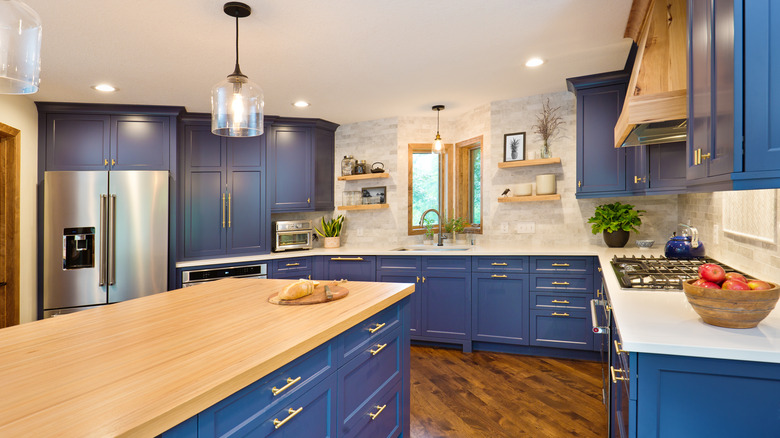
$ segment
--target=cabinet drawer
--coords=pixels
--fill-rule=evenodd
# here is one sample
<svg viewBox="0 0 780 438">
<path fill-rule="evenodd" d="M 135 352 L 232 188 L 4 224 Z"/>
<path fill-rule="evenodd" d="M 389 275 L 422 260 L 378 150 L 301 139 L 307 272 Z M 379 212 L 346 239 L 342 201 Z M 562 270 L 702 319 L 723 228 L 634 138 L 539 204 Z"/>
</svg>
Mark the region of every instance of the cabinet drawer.
<svg viewBox="0 0 780 438">
<path fill-rule="evenodd" d="M 506 272 L 519 273 L 528 272 L 529 257 L 493 256 L 480 256 L 478 257 L 472 257 L 472 272 Z"/>
<path fill-rule="evenodd" d="M 407 353 L 402 352 L 403 344 L 402 331 L 400 325 L 393 330 L 364 347 L 355 358 L 340 368 L 337 373 L 338 377 L 339 398 L 338 409 L 342 428 L 352 424 L 367 411 L 372 410 L 371 401 L 378 395 L 401 381 L 402 356 Z"/>
<path fill-rule="evenodd" d="M 530 291 L 550 291 L 552 290 L 570 292 L 593 293 L 593 277 L 590 275 L 582 276 L 559 274 L 531 274 Z"/>
<path fill-rule="evenodd" d="M 427 257 L 422 257 L 422 271 L 440 272 L 463 271 L 471 271 L 471 257 L 455 256 L 431 256 Z"/>
<path fill-rule="evenodd" d="M 589 309 L 589 305 L 592 295 L 588 294 L 557 293 L 531 292 L 531 304 L 532 308 L 542 309 L 554 307 L 559 308 L 582 309 Z"/>
<path fill-rule="evenodd" d="M 376 339 L 382 336 L 389 331 L 400 325 L 401 309 L 400 304 L 396 304 L 374 315 L 359 323 L 347 331 L 342 335 L 344 348 L 343 350 L 345 363 L 364 350 L 366 345 L 375 342 Z"/>
<path fill-rule="evenodd" d="M 325 280 L 335 280 L 346 279 L 352 281 L 375 281 L 376 269 L 376 256 L 329 256 L 325 257 Z"/>
<path fill-rule="evenodd" d="M 267 376 L 223 400 L 200 414 L 198 420 L 201 434 L 204 430 L 210 432 L 205 436 L 221 436 L 243 422 L 280 403 L 286 403 L 322 381 L 330 374 L 334 374 L 336 351 L 337 342 L 331 341 L 273 372 Z"/>
<path fill-rule="evenodd" d="M 549 257 L 533 256 L 530 259 L 531 269 L 531 273 L 561 272 L 576 273 L 592 274 L 594 263 L 594 258 L 585 256 L 581 257 Z"/>
<path fill-rule="evenodd" d="M 421 258 L 412 256 L 377 256 L 377 270 L 412 270 L 419 271 L 421 268 Z"/>
<path fill-rule="evenodd" d="M 571 349 L 592 350 L 593 346 L 593 336 L 589 310 L 556 309 L 554 310 L 531 310 L 531 324 L 530 345 Z"/>
<path fill-rule="evenodd" d="M 298 257 L 294 258 L 291 258 L 275 260 L 273 262 L 273 271 L 281 273 L 282 272 L 287 272 L 303 270 L 311 270 L 312 266 L 310 257 Z"/>
<path fill-rule="evenodd" d="M 358 415 L 355 415 L 350 423 L 342 426 L 342 436 L 346 438 L 359 437 L 370 437 L 385 438 L 396 437 L 400 434 L 401 424 L 401 384 L 399 382 L 387 391 L 373 398 Z"/>
</svg>

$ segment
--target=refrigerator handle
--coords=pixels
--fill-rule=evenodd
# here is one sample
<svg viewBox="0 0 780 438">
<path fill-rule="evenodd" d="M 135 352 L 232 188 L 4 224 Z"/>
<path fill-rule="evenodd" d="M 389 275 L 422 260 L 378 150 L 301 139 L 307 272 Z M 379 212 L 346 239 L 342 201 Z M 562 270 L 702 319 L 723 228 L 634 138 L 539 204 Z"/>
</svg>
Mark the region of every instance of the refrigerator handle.
<svg viewBox="0 0 780 438">
<path fill-rule="evenodd" d="M 100 225 L 102 229 L 100 235 L 100 240 L 99 244 L 100 246 L 99 275 L 99 286 L 104 286 L 106 282 L 106 257 L 107 241 L 106 237 L 107 233 L 107 216 L 106 211 L 107 205 L 107 195 L 100 194 Z"/>
<path fill-rule="evenodd" d="M 116 231 L 116 195 L 110 195 L 109 199 L 108 216 L 108 226 L 109 238 L 107 255 L 108 253 L 108 285 L 115 285 L 115 265 L 116 259 L 115 255 Z"/>
</svg>

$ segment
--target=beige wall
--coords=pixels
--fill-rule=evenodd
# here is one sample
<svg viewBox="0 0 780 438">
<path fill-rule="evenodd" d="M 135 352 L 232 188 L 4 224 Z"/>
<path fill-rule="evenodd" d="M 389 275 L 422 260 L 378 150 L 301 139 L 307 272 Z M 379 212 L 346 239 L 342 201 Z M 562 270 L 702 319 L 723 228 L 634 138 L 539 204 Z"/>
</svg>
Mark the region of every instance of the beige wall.
<svg viewBox="0 0 780 438">
<path fill-rule="evenodd" d="M 35 320 L 37 303 L 36 284 L 36 190 L 38 137 L 37 109 L 31 98 L 24 96 L 0 95 L 0 122 L 21 130 L 21 146 L 20 231 L 21 272 L 20 277 L 20 319 L 23 323 Z"/>
</svg>

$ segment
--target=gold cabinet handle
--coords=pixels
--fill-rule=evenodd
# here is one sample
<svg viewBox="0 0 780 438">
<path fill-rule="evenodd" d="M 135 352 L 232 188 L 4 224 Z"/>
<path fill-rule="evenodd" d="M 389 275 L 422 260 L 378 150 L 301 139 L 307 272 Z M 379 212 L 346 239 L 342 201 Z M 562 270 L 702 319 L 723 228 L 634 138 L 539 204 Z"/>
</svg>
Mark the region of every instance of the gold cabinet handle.
<svg viewBox="0 0 780 438">
<path fill-rule="evenodd" d="M 329 260 L 336 261 L 363 261 L 363 258 L 361 257 L 333 257 Z"/>
<path fill-rule="evenodd" d="M 375 413 L 370 413 L 369 415 L 371 418 L 371 420 L 377 419 L 375 418 L 379 416 L 379 415 L 386 407 L 387 406 L 386 404 L 382 406 L 377 406 L 375 407 L 379 410 Z"/>
<path fill-rule="evenodd" d="M 493 266 L 507 266 L 507 263 L 503 262 L 494 262 L 490 264 Z"/>
<path fill-rule="evenodd" d="M 569 304 L 571 303 L 567 300 L 557 300 L 555 299 L 551 301 L 552 303 L 561 304 Z"/>
<path fill-rule="evenodd" d="M 104 159 L 104 166 L 107 166 L 108 164 L 108 159 Z"/>
<path fill-rule="evenodd" d="M 552 263 L 551 267 L 568 267 L 571 265 L 568 263 Z"/>
<path fill-rule="evenodd" d="M 375 350 L 369 350 L 372 355 L 373 356 L 377 354 L 385 348 L 388 344 L 387 343 L 379 345 L 378 343 L 377 346 L 378 348 Z"/>
<path fill-rule="evenodd" d="M 507 278 L 507 275 L 503 275 L 494 274 L 490 276 L 492 277 L 490 278 Z"/>
<path fill-rule="evenodd" d="M 553 316 L 569 317 L 571 315 L 568 313 L 561 313 L 553 312 L 552 315 Z"/>
<path fill-rule="evenodd" d="M 626 351 L 621 349 L 620 346 L 620 342 L 619 344 L 618 340 L 614 340 L 615 350 L 616 353 L 619 354 L 625 353 Z"/>
<path fill-rule="evenodd" d="M 311 203 L 311 202 L 310 198 L 307 198 L 307 204 L 310 203 Z"/>
<path fill-rule="evenodd" d="M 624 381 L 629 379 L 623 376 L 618 377 L 617 378 L 616 373 L 624 373 L 625 371 L 621 369 L 615 369 L 614 366 L 610 366 L 610 370 L 611 376 L 613 383 L 617 383 L 618 380 L 622 380 Z"/>
<path fill-rule="evenodd" d="M 570 283 L 568 282 L 560 282 L 554 281 L 550 284 L 555 285 L 570 285 Z"/>
<path fill-rule="evenodd" d="M 116 165 L 116 160 L 114 159 L 111 160 L 111 165 L 114 166 Z"/>
<path fill-rule="evenodd" d="M 274 419 L 273 422 L 275 430 L 276 429 L 280 428 L 282 426 L 291 419 L 300 413 L 303 409 L 303 407 L 301 407 L 296 410 L 295 411 L 292 407 L 288 409 L 288 413 L 289 415 L 283 420 Z"/>
<path fill-rule="evenodd" d="M 418 275 L 416 278 L 416 282 L 420 283 L 418 282 L 420 282 L 420 278 Z"/>
<path fill-rule="evenodd" d="M 380 324 L 376 324 L 376 326 L 368 330 L 371 334 L 372 334 L 379 330 L 386 325 L 386 323 L 382 323 Z"/>
<path fill-rule="evenodd" d="M 582 180 L 578 181 L 578 187 L 582 188 L 580 187 L 582 187 L 582 181 L 580 181 Z"/>
<path fill-rule="evenodd" d="M 422 282 L 425 283 L 426 279 L 423 275 L 422 280 Z"/>
<path fill-rule="evenodd" d="M 287 378 L 286 382 L 287 382 L 284 386 L 280 388 L 276 388 L 275 386 L 271 389 L 273 396 L 275 396 L 281 393 L 292 386 L 293 385 L 297 382 L 301 380 L 300 376 L 294 379 L 290 377 Z"/>
<path fill-rule="evenodd" d="M 597 267 L 597 271 L 600 272 L 602 272 L 602 268 L 601 267 Z"/>
<path fill-rule="evenodd" d="M 222 228 L 225 228 L 225 193 L 223 193 L 222 196 Z"/>
<path fill-rule="evenodd" d="M 232 193 L 228 193 L 228 228 L 232 227 Z"/>
<path fill-rule="evenodd" d="M 287 263 L 286 265 L 287 267 L 298 266 L 301 264 L 299 263 Z"/>
<path fill-rule="evenodd" d="M 708 159 L 711 157 L 711 153 L 703 154 L 702 155 L 700 151 L 700 159 L 699 157 L 700 164 L 703 160 Z"/>
<path fill-rule="evenodd" d="M 311 280 L 311 275 L 308 275 L 308 279 Z"/>
</svg>

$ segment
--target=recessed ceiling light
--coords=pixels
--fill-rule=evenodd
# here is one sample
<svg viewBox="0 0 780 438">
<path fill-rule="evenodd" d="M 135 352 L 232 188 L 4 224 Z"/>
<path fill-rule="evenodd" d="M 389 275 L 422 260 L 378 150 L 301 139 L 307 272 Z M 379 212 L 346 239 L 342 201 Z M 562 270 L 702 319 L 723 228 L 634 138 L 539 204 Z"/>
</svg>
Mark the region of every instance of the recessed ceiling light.
<svg viewBox="0 0 780 438">
<path fill-rule="evenodd" d="M 543 64 L 544 60 L 540 58 L 536 57 L 529 59 L 525 64 L 526 67 L 537 67 Z"/>
<path fill-rule="evenodd" d="M 293 106 L 300 108 L 305 108 L 311 105 L 310 104 L 310 103 L 300 100 L 302 101 L 297 101 L 293 103 Z"/>
<path fill-rule="evenodd" d="M 114 87 L 108 84 L 99 84 L 91 87 L 94 89 L 103 92 L 113 92 L 118 90 Z"/>
</svg>

